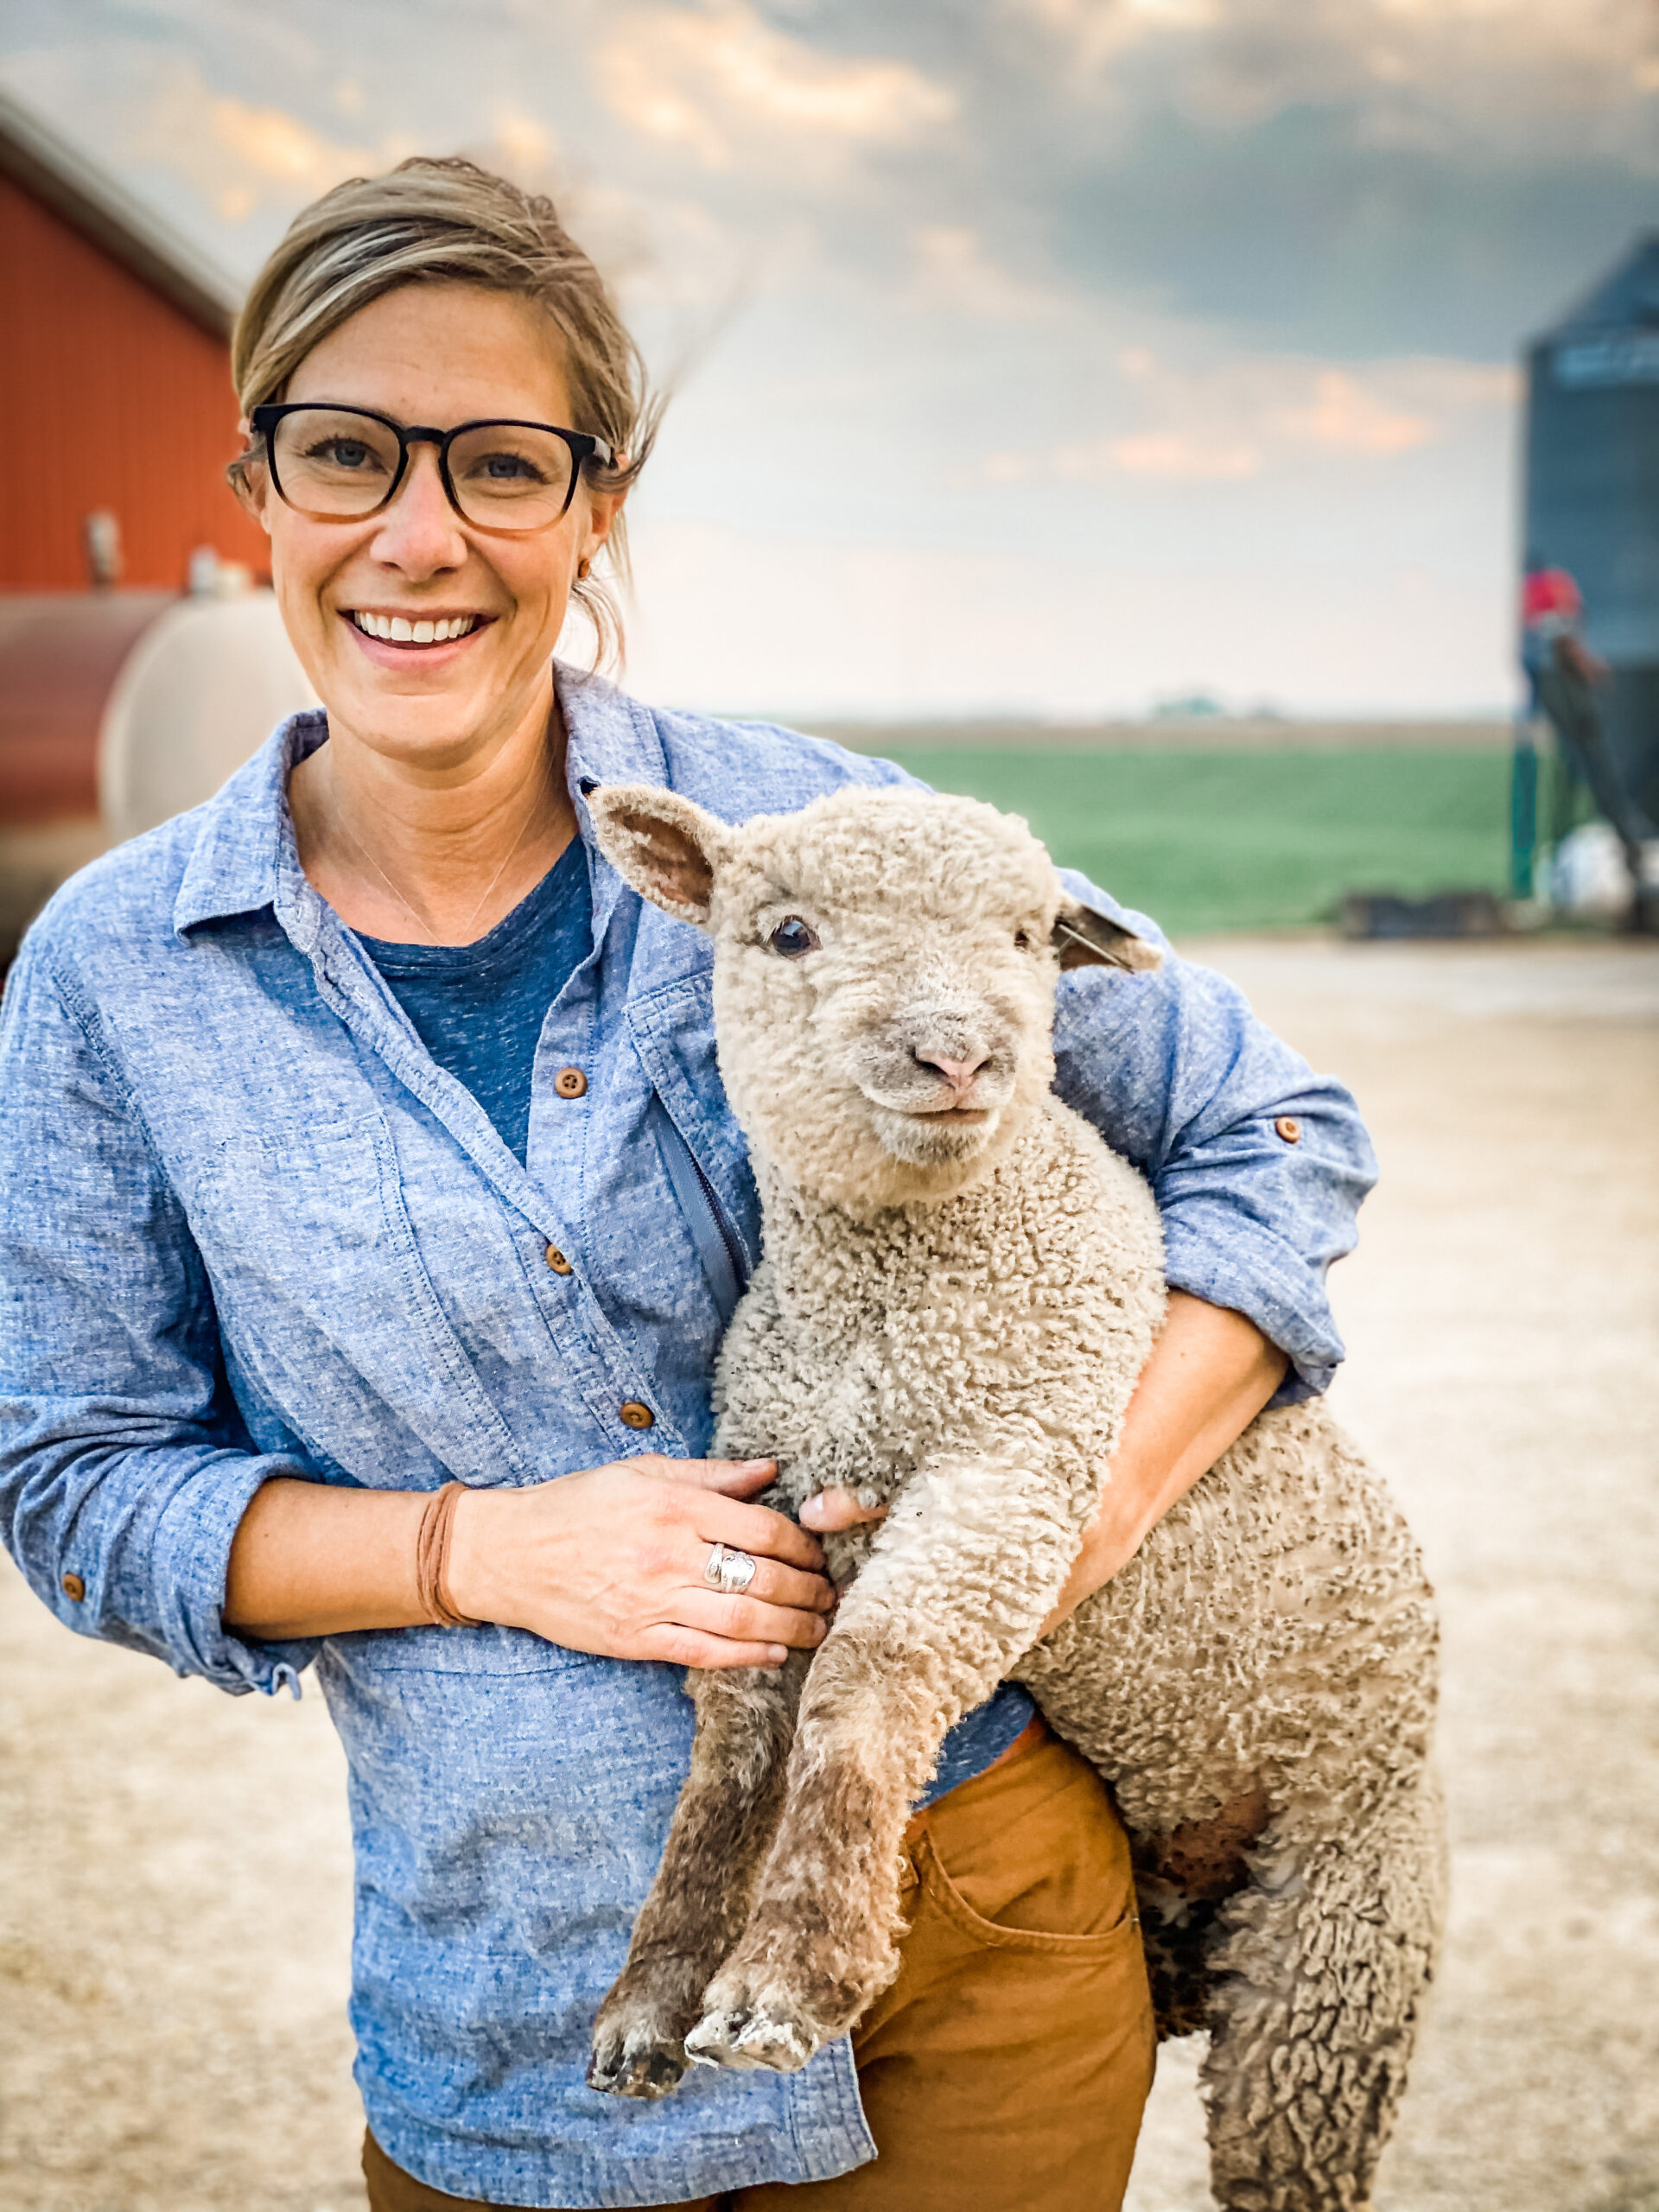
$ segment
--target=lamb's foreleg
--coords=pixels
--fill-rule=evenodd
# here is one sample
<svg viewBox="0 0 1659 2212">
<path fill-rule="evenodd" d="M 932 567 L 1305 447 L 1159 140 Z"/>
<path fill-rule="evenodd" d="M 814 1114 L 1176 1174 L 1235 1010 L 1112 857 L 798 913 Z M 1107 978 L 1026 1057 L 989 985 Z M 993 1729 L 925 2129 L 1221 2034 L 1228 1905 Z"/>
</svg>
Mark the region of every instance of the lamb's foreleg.
<svg viewBox="0 0 1659 2212">
<path fill-rule="evenodd" d="M 1443 1885 L 1441 1816 L 1433 1775 L 1404 1775 L 1362 1815 L 1338 1827 L 1325 1818 L 1316 1828 L 1293 1806 L 1252 1853 L 1254 1882 L 1222 1909 L 1228 1934 L 1212 1955 L 1211 2045 L 1202 2069 L 1216 2203 L 1229 2212 L 1365 2212 L 1376 2164 L 1397 2111 L 1440 1938 Z"/>
<path fill-rule="evenodd" d="M 950 1726 L 985 1700 L 1033 1639 L 1057 1598 L 1081 1538 L 1082 1516 L 1027 1459 L 1023 1465 L 962 1462 L 932 1470 L 905 1492 L 812 1663 L 801 1699 L 783 1812 L 741 1942 L 709 1987 L 703 2017 L 685 2039 L 687 2056 L 700 2063 L 794 2070 L 850 2026 L 897 1970 L 902 1834 Z"/>
<path fill-rule="evenodd" d="M 782 1805 L 790 1738 L 809 1655 L 797 1653 L 779 1670 L 708 1670 L 691 1675 L 696 1723 L 689 1776 L 675 1812 L 660 1868 L 634 1927 L 626 1962 L 596 2016 L 588 2080 L 595 2089 L 644 2100 L 660 2099 L 677 2086 L 687 2063 L 683 2038 L 703 2010 L 703 1991 L 743 1930 L 760 1866 Z"/>
</svg>

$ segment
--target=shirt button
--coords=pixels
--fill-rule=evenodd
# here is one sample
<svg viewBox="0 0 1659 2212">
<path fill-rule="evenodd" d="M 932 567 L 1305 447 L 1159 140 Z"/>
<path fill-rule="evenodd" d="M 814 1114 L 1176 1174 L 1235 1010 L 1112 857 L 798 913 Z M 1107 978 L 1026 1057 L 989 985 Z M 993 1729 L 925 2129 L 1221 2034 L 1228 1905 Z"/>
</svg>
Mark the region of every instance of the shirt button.
<svg viewBox="0 0 1659 2212">
<path fill-rule="evenodd" d="M 584 1096 L 588 1088 L 588 1079 L 581 1069 L 572 1066 L 567 1066 L 557 1072 L 554 1080 L 554 1087 L 557 1095 L 564 1099 L 576 1099 Z"/>
<path fill-rule="evenodd" d="M 546 1246 L 545 1254 L 546 1263 L 550 1270 L 559 1276 L 569 1276 L 573 1271 L 571 1264 L 557 1247 L 550 1243 Z"/>
<path fill-rule="evenodd" d="M 71 1572 L 62 1575 L 60 1586 L 67 1596 L 73 1602 L 79 1603 L 84 1599 L 86 1593 L 86 1585 L 83 1578 L 77 1573 Z"/>
<path fill-rule="evenodd" d="M 629 1427 L 639 1430 L 650 1429 L 654 1424 L 654 1414 L 650 1408 L 638 1401 L 624 1402 L 620 1409 L 620 1418 Z"/>
<path fill-rule="evenodd" d="M 1300 1141 L 1302 1133 L 1300 1122 L 1293 1116 L 1284 1116 L 1277 1118 L 1274 1124 L 1275 1132 L 1283 1141 L 1293 1145 Z"/>
</svg>

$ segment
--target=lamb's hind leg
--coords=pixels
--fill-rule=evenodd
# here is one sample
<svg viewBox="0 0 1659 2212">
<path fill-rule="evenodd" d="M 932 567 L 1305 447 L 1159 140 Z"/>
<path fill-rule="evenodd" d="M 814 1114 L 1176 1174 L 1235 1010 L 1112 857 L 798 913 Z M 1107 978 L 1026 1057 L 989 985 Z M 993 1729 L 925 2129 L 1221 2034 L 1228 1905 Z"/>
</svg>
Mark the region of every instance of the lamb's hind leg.
<svg viewBox="0 0 1659 2212">
<path fill-rule="evenodd" d="M 594 2088 L 644 2100 L 661 2098 L 674 2088 L 685 2069 L 684 2036 L 702 2012 L 704 1990 L 744 1928 L 757 1872 L 772 1836 L 781 1803 L 791 1736 L 809 1655 L 793 1654 L 781 1670 L 702 1671 L 691 1677 L 697 1716 L 690 1770 L 672 1821 L 662 1865 L 636 1923 L 626 1965 L 596 2015 L 588 2079 Z"/>
<path fill-rule="evenodd" d="M 1215 2201 L 1228 2212 L 1364 2212 L 1379 2157 L 1396 2115 L 1440 1936 L 1443 1883 L 1440 1808 L 1432 1777 L 1406 1779 L 1354 1827 L 1300 1835 L 1294 1811 L 1282 1817 L 1252 1857 L 1255 1879 L 1223 1909 L 1226 1935 L 1211 1957 L 1218 1977 L 1211 2003 L 1211 2047 L 1203 2067 Z"/>
</svg>

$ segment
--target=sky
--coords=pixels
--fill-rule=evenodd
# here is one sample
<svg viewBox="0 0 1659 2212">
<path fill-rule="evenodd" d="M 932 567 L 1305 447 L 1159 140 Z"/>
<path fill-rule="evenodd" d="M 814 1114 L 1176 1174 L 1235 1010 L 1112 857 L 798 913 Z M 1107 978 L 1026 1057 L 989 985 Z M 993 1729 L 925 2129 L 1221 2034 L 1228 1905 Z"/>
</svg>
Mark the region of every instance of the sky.
<svg viewBox="0 0 1659 2212">
<path fill-rule="evenodd" d="M 1510 701 L 1519 350 L 1659 220 L 1659 8 L 1648 0 L 10 0 L 0 12 L 0 79 L 245 282 L 297 209 L 333 183 L 419 152 L 467 151 L 553 195 L 612 279 L 672 404 L 635 502 L 628 684 L 649 699 L 734 713 L 830 716 L 1129 715 L 1199 691 L 1237 710 L 1421 715 L 1493 710 Z"/>
</svg>

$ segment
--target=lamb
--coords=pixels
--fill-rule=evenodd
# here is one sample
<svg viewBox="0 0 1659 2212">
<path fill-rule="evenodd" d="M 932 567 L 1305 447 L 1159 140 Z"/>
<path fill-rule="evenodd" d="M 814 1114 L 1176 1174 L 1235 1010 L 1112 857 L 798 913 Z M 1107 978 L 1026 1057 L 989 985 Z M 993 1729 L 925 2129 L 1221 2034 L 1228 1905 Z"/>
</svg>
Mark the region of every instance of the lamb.
<svg viewBox="0 0 1659 2212">
<path fill-rule="evenodd" d="M 896 1972 L 900 1838 L 947 1729 L 1011 1675 L 1112 1785 L 1130 1835 L 1160 2033 L 1210 2031 L 1203 2076 L 1216 2202 L 1237 2212 L 1357 2212 L 1402 2094 L 1441 1921 L 1442 1821 L 1429 1757 L 1437 1643 L 1432 1598 L 1412 1536 L 1379 1479 L 1317 1402 L 1265 1412 L 1103 1590 L 1038 1643 L 1092 1512 L 1164 1300 L 1158 1215 L 1145 1182 L 1051 1091 L 1053 988 L 1063 967 L 1148 968 L 1158 950 L 1071 897 L 1026 824 L 962 798 L 854 790 L 734 829 L 668 791 L 613 786 L 590 798 L 601 849 L 645 899 L 713 934 L 715 1027 L 722 1079 L 749 1142 L 762 1199 L 765 1255 L 723 1343 L 715 1390 L 718 1452 L 779 1459 L 770 1503 L 788 1512 L 832 1484 L 890 1503 L 889 1517 L 826 1542 L 841 1602 L 827 1640 L 779 1671 L 695 1674 L 696 1746 L 662 1866 L 594 2033 L 591 2083 L 633 2098 L 667 2094 L 691 2063 L 793 2069 L 848 2029 Z"/>
</svg>

